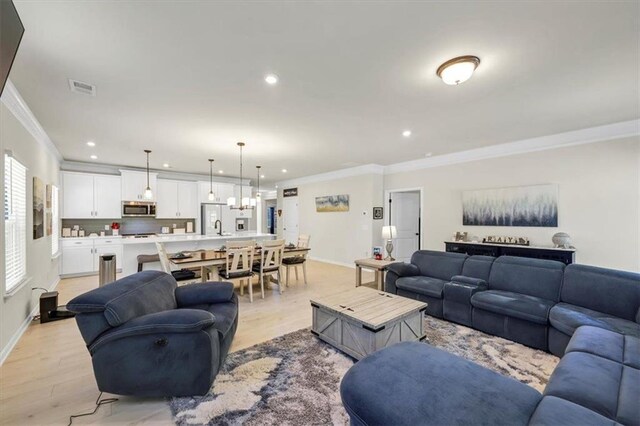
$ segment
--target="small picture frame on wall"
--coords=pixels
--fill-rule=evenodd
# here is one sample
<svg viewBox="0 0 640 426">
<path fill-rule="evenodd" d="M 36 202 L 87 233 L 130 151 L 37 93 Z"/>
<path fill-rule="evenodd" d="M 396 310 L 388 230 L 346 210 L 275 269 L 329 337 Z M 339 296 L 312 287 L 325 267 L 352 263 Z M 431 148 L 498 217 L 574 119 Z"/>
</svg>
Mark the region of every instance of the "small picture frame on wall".
<svg viewBox="0 0 640 426">
<path fill-rule="evenodd" d="M 383 211 L 384 211 L 383 207 L 373 207 L 373 219 L 376 220 L 382 220 L 384 217 Z"/>
</svg>

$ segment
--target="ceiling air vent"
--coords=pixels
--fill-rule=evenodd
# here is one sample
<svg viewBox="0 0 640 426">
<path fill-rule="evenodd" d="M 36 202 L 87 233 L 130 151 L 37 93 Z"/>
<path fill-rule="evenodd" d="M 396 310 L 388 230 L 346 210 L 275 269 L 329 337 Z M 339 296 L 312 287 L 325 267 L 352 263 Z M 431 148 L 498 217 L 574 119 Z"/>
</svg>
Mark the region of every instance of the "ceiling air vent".
<svg viewBox="0 0 640 426">
<path fill-rule="evenodd" d="M 70 90 L 73 92 L 84 94 L 92 96 L 96 96 L 96 87 L 93 85 L 75 80 L 69 78 L 69 82 Z"/>
</svg>

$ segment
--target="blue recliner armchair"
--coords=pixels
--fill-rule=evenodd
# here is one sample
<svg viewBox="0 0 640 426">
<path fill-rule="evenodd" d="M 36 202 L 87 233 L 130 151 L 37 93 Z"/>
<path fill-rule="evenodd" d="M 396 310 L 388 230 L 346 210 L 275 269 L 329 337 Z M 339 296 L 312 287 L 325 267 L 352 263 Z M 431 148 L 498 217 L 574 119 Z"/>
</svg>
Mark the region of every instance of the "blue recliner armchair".
<svg viewBox="0 0 640 426">
<path fill-rule="evenodd" d="M 171 275 L 157 271 L 143 271 L 78 296 L 67 304 L 67 308 L 76 313 L 77 324 L 91 354 L 94 371 L 99 390 L 115 394 L 157 397 L 203 395 L 208 392 L 228 352 L 237 327 L 238 317 L 238 302 L 232 283 L 224 282 L 193 284 L 179 287 Z"/>
</svg>

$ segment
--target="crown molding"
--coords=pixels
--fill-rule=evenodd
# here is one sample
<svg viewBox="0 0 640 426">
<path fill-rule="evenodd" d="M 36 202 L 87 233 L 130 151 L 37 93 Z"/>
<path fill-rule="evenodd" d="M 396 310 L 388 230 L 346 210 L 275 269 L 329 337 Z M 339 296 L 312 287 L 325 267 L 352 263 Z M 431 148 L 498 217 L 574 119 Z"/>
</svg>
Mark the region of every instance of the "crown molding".
<svg viewBox="0 0 640 426">
<path fill-rule="evenodd" d="M 384 166 L 376 164 L 369 164 L 365 165 L 349 168 L 308 176 L 278 182 L 277 185 L 280 187 L 305 184 L 340 179 L 368 174 L 378 174 L 382 175 L 384 172 Z"/>
<path fill-rule="evenodd" d="M 2 102 L 42 147 L 46 150 L 56 159 L 58 163 L 62 162 L 63 158 L 61 154 L 53 143 L 16 88 L 9 78 L 6 82 L 4 90 L 0 99 Z"/>
<path fill-rule="evenodd" d="M 515 155 L 592 143 L 601 142 L 640 135 L 640 119 L 628 121 L 539 137 L 463 151 L 389 165 L 384 167 L 384 175 L 391 174 L 482 160 Z"/>
</svg>

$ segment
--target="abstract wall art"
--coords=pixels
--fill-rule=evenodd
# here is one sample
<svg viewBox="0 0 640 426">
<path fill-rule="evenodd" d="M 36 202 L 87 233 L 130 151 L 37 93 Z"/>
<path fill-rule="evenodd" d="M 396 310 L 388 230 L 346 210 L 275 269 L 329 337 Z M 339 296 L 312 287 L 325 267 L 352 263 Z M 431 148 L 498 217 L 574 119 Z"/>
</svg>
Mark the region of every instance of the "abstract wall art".
<svg viewBox="0 0 640 426">
<path fill-rule="evenodd" d="M 33 240 L 44 237 L 44 224 L 45 190 L 44 185 L 41 179 L 37 177 L 33 177 Z"/>
<path fill-rule="evenodd" d="M 315 198 L 317 212 L 345 212 L 349 211 L 349 195 L 335 195 L 333 196 L 324 196 Z"/>
<path fill-rule="evenodd" d="M 488 189 L 468 191 L 463 191 L 462 197 L 463 213 L 463 225 L 476 226 L 508 226 L 531 227 L 558 227 L 558 186 L 554 184 L 537 185 L 494 189 Z"/>
</svg>

